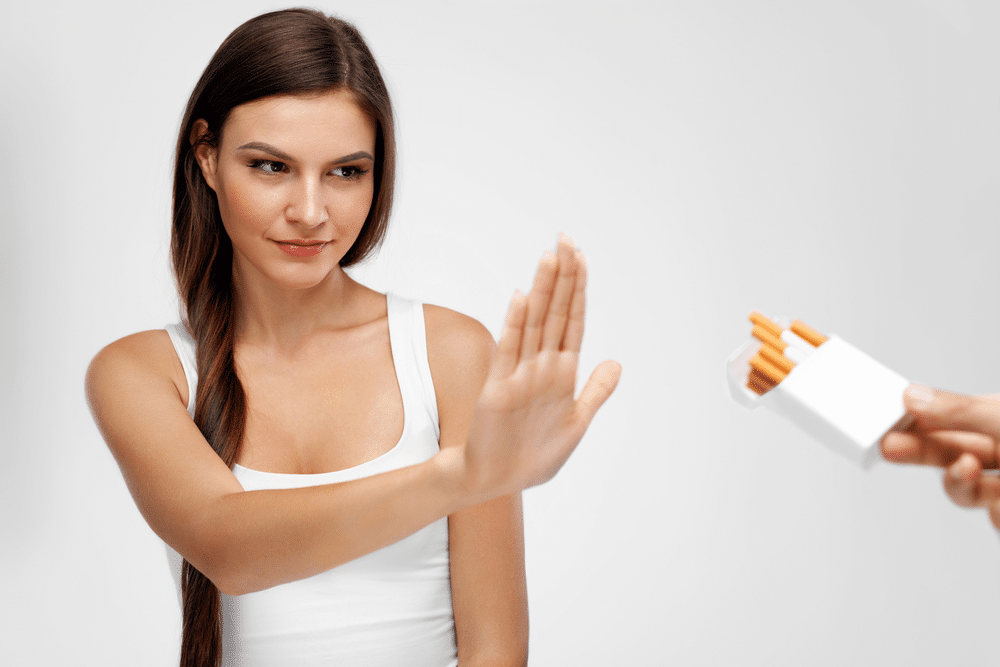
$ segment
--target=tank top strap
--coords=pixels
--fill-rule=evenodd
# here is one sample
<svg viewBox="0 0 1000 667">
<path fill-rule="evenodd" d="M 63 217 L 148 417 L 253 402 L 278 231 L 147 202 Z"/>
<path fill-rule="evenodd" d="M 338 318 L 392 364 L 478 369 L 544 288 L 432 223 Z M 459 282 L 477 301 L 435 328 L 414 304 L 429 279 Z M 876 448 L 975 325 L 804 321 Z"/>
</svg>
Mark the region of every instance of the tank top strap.
<svg viewBox="0 0 1000 667">
<path fill-rule="evenodd" d="M 196 343 L 184 325 L 180 323 L 166 325 L 165 328 L 173 344 L 176 353 L 182 365 L 187 380 L 189 393 L 188 412 L 194 417 L 197 384 L 198 380 L 197 371 Z"/>
<path fill-rule="evenodd" d="M 425 415 L 433 427 L 436 438 L 440 439 L 439 420 L 436 398 L 428 358 L 423 304 L 419 302 L 386 293 L 391 348 L 398 382 L 405 406 L 409 404 L 422 407 Z"/>
</svg>

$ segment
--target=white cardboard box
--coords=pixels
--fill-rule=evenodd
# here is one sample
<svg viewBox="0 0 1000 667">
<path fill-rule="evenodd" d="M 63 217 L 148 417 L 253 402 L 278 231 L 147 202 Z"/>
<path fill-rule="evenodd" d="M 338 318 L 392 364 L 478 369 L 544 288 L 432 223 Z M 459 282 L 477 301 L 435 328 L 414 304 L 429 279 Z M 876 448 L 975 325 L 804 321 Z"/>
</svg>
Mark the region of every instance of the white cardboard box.
<svg viewBox="0 0 1000 667">
<path fill-rule="evenodd" d="M 761 343 L 752 337 L 726 360 L 727 383 L 733 399 L 748 410 L 754 410 L 763 405 L 783 416 L 829 448 L 845 456 L 866 469 L 881 457 L 879 443 L 889 431 L 906 429 L 912 421 L 903 404 L 903 393 L 910 382 L 837 336 L 831 336 L 791 370 L 784 380 L 763 395 L 759 395 L 746 386 L 750 360 L 757 352 Z"/>
</svg>

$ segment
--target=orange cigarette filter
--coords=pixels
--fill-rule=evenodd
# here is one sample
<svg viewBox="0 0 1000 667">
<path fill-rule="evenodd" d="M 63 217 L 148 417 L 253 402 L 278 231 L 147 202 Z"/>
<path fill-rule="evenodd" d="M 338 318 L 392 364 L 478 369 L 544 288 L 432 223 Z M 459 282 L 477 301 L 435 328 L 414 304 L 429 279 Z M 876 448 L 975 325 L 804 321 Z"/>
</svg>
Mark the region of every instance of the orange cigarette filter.
<svg viewBox="0 0 1000 667">
<path fill-rule="evenodd" d="M 816 347 L 826 342 L 829 338 L 818 332 L 799 320 L 794 320 L 790 327 L 793 333 L 794 333 L 807 342 Z"/>
<path fill-rule="evenodd" d="M 747 382 L 747 387 L 759 394 L 765 393 L 774 387 L 775 383 L 770 380 L 757 370 L 751 367 Z"/>
<path fill-rule="evenodd" d="M 776 384 L 781 382 L 787 374 L 765 359 L 759 353 L 750 360 L 751 367 L 759 371 L 767 378 Z"/>
<path fill-rule="evenodd" d="M 752 335 L 759 340 L 765 345 L 771 347 L 780 354 L 784 352 L 788 344 L 779 339 L 780 332 L 776 335 L 770 332 L 761 325 L 755 325 L 752 331 Z"/>
<path fill-rule="evenodd" d="M 757 355 L 751 362 L 750 372 L 747 379 L 747 387 L 759 395 L 766 393 L 781 381 L 794 364 L 786 359 L 787 363 L 781 363 L 787 344 L 779 338 L 783 329 L 767 317 L 757 311 L 752 311 L 749 318 L 753 325 L 752 335 L 763 343 Z"/>
<path fill-rule="evenodd" d="M 774 351 L 770 346 L 762 345 L 758 353 L 766 360 L 774 365 L 781 371 L 786 374 L 793 369 L 796 364 L 786 357 L 779 353 Z"/>
<path fill-rule="evenodd" d="M 750 321 L 755 325 L 760 327 L 776 338 L 780 338 L 782 327 L 781 327 L 771 320 L 757 311 L 752 311 L 749 317 Z"/>
<path fill-rule="evenodd" d="M 773 383 L 768 382 L 761 377 L 755 370 L 749 375 L 747 383 L 748 388 L 749 388 L 759 395 L 762 395 L 774 387 Z"/>
<path fill-rule="evenodd" d="M 788 344 L 780 338 L 784 328 L 757 311 L 752 311 L 749 318 L 753 325 L 752 335 L 762 343 L 757 354 L 750 362 L 751 369 L 747 379 L 747 387 L 759 394 L 765 393 L 781 382 L 795 366 L 794 362 L 783 356 Z M 814 346 L 819 346 L 828 338 L 796 319 L 790 328 L 794 333 Z"/>
</svg>

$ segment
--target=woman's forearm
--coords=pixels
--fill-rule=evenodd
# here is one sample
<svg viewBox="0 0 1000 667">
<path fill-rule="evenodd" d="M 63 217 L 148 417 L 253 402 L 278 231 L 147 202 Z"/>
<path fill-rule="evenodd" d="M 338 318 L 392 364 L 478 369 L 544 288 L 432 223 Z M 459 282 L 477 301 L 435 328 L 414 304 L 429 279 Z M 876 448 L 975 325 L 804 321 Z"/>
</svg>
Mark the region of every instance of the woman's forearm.
<svg viewBox="0 0 1000 667">
<path fill-rule="evenodd" d="M 222 496 L 212 503 L 195 526 L 197 550 L 189 559 L 225 593 L 235 595 L 261 590 L 280 584 L 312 576 L 398 541 L 429 524 L 476 502 L 463 488 L 449 459 L 453 453 L 446 450 L 426 462 L 366 478 L 336 484 L 290 489 L 245 491 Z"/>
</svg>

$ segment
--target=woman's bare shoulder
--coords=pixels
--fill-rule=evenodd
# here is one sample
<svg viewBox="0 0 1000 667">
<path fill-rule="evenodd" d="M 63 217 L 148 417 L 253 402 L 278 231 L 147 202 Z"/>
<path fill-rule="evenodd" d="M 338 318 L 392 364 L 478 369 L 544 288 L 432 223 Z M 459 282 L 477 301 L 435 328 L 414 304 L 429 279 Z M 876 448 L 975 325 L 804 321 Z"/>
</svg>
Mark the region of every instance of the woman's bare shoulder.
<svg viewBox="0 0 1000 667">
<path fill-rule="evenodd" d="M 176 387 L 179 399 L 186 405 L 188 390 L 183 368 L 166 330 L 150 330 L 129 335 L 110 343 L 99 351 L 92 360 L 87 370 L 86 381 L 87 396 L 93 410 L 96 402 L 111 389 L 118 389 L 134 382 L 156 380 L 169 381 Z"/>
<path fill-rule="evenodd" d="M 442 446 L 465 437 L 475 402 L 485 382 L 495 344 L 487 328 L 473 318 L 440 306 L 424 305 L 427 340 L 428 358 L 437 399 Z"/>
<path fill-rule="evenodd" d="M 484 372 L 489 363 L 495 344 L 492 336 L 485 326 L 475 319 L 453 310 L 440 306 L 425 304 L 424 310 L 428 350 L 431 355 L 437 357 L 444 363 L 461 365 L 470 364 L 481 367 Z"/>
</svg>

